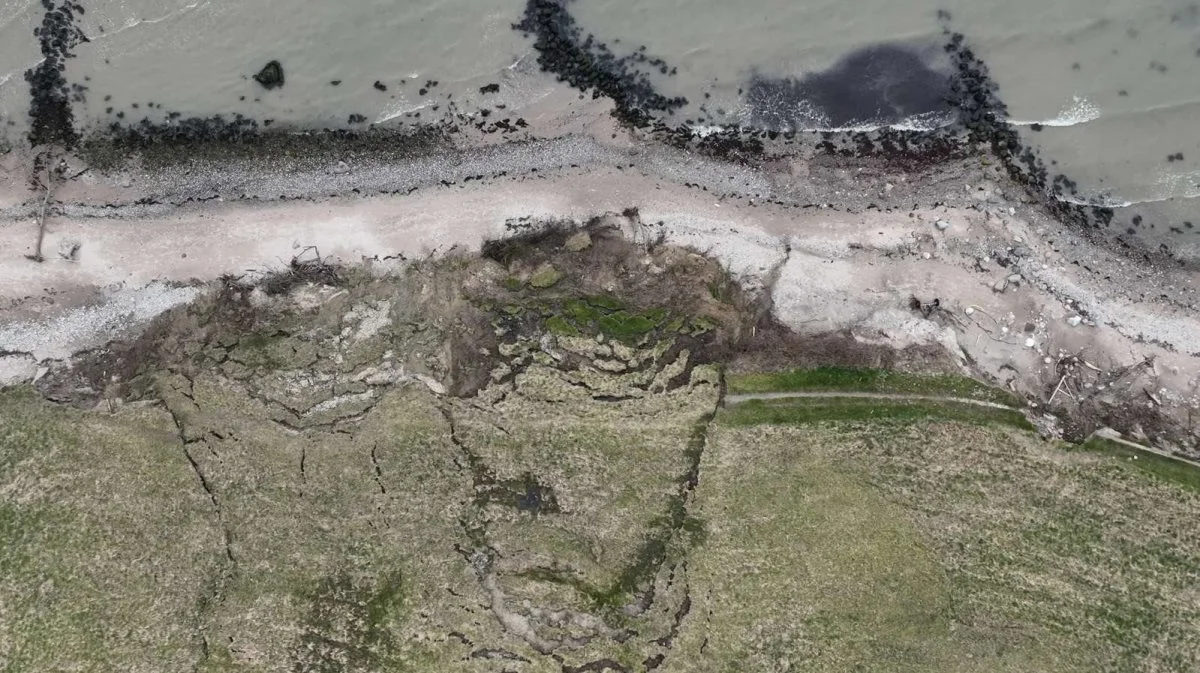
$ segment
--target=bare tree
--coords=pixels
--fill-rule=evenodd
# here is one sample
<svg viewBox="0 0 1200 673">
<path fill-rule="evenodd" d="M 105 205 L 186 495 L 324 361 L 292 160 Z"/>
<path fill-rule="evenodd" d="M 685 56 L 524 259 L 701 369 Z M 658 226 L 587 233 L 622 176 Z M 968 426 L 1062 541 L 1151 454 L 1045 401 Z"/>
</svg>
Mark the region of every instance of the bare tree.
<svg viewBox="0 0 1200 673">
<path fill-rule="evenodd" d="M 33 170 L 30 179 L 30 188 L 42 192 L 42 201 L 37 219 L 38 231 L 34 254 L 25 256 L 31 260 L 39 263 L 44 261 L 42 250 L 46 228 L 48 203 L 53 193 L 63 181 L 68 165 L 60 150 L 56 148 L 48 148 L 40 151 L 35 155 Z"/>
</svg>

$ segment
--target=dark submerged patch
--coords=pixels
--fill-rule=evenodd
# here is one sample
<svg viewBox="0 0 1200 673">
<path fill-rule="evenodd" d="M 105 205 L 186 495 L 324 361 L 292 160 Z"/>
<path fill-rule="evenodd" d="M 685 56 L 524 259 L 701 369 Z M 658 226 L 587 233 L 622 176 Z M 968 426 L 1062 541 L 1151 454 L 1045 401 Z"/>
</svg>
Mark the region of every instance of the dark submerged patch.
<svg viewBox="0 0 1200 673">
<path fill-rule="evenodd" d="M 885 44 L 867 47 L 851 53 L 826 71 L 813 73 L 801 78 L 772 78 L 756 75 L 751 78 L 746 94 L 754 126 L 781 131 L 828 127 L 843 127 L 858 124 L 893 124 L 917 115 L 933 113 L 949 113 L 951 108 L 946 101 L 949 91 L 949 77 L 926 62 L 917 51 L 901 45 Z"/>
</svg>

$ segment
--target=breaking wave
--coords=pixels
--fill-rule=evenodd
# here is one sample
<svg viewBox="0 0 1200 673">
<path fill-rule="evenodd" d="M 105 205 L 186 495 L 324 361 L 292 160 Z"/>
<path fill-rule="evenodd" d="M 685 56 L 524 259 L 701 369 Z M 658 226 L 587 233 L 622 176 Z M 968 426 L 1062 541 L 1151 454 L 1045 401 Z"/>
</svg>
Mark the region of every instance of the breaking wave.
<svg viewBox="0 0 1200 673">
<path fill-rule="evenodd" d="M 1017 126 L 1030 126 L 1035 125 L 1054 127 L 1067 127 L 1085 123 L 1098 119 L 1101 115 L 1100 109 L 1085 98 L 1076 96 L 1070 105 L 1063 108 L 1056 117 L 1048 120 L 1034 121 L 1008 120 L 1010 124 Z"/>
</svg>

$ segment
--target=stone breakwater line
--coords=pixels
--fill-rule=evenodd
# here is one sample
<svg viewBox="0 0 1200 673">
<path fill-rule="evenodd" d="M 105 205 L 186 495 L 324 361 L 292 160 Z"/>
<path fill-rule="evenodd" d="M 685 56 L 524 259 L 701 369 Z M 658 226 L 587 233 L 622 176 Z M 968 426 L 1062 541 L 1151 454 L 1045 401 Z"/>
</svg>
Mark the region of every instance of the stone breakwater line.
<svg viewBox="0 0 1200 673">
<path fill-rule="evenodd" d="M 949 12 L 938 12 L 952 69 L 948 76 L 946 103 L 957 116 L 957 123 L 927 131 L 884 128 L 846 133 L 824 132 L 818 147 L 830 154 L 850 156 L 876 156 L 915 167 L 927 162 L 963 157 L 981 145 L 989 147 L 1014 181 L 1022 185 L 1057 218 L 1102 245 L 1115 241 L 1120 250 L 1140 255 L 1149 262 L 1179 262 L 1165 243 L 1156 250 L 1138 250 L 1119 233 L 1114 238 L 1098 235 L 1115 224 L 1113 208 L 1080 204 L 1068 200 L 1078 196 L 1078 184 L 1065 174 L 1051 174 L 1046 163 L 1032 147 L 1022 141 L 985 62 L 971 49 L 964 34 L 951 30 Z M 655 90 L 646 68 L 653 68 L 663 75 L 673 75 L 675 68 L 661 59 L 646 56 L 644 45 L 629 56 L 619 57 L 590 34 L 585 37 L 562 0 L 528 0 L 523 21 L 513 26 L 534 36 L 540 67 L 583 92 L 613 99 L 618 120 L 633 126 L 653 128 L 653 137 L 674 146 L 696 148 L 708 156 L 744 162 L 762 162 L 778 152 L 763 141 L 791 144 L 797 136 L 795 129 L 749 128 L 701 119 L 673 125 L 662 117 L 687 105 L 686 98 L 669 98 Z M 1133 225 L 1140 225 L 1141 217 L 1133 217 Z"/>
<path fill-rule="evenodd" d="M 825 86 L 844 94 L 858 84 L 837 80 L 840 72 L 862 73 L 867 54 L 891 54 L 904 57 L 888 71 L 906 82 L 922 82 L 929 86 L 915 88 L 945 92 L 944 105 L 921 96 L 892 111 L 901 116 L 918 111 L 952 114 L 958 122 L 928 130 L 901 130 L 884 126 L 874 131 L 822 132 L 816 149 L 835 156 L 885 158 L 908 170 L 969 155 L 987 146 L 1013 179 L 1060 220 L 1087 235 L 1093 242 L 1113 245 L 1148 262 L 1179 262 L 1165 242 L 1155 250 L 1142 250 L 1127 238 L 1143 225 L 1143 217 L 1133 216 L 1126 231 L 1114 231 L 1115 213 L 1110 207 L 1080 204 L 1076 182 L 1064 174 L 1054 174 L 1011 124 L 996 81 L 963 34 L 952 30 L 950 14 L 938 12 L 951 69 L 925 62 L 917 53 L 895 45 L 870 45 L 857 51 L 829 71 L 804 80 L 753 81 L 774 91 L 806 91 L 820 104 Z M 722 123 L 700 105 L 700 114 L 682 121 L 673 117 L 690 104 L 686 97 L 663 94 L 652 78 L 674 76 L 677 67 L 639 46 L 618 54 L 616 39 L 610 44 L 587 32 L 572 15 L 570 3 L 559 0 L 528 0 L 513 29 L 530 36 L 540 69 L 581 92 L 613 101 L 613 115 L 626 127 L 646 130 L 650 139 L 718 159 L 756 165 L 793 153 L 804 135 L 785 110 L 758 110 L 750 127 Z M 260 148 L 263 153 L 343 146 L 350 148 L 412 146 L 414 151 L 426 151 L 459 130 L 451 119 L 421 123 L 415 132 L 372 128 L 378 138 L 345 129 L 316 132 L 283 144 L 268 122 L 244 116 L 191 118 L 172 111 L 165 122 L 110 123 L 97 137 L 106 136 L 115 151 L 87 156 L 89 163 L 124 157 L 127 151 L 151 148 L 160 155 L 188 155 L 187 147 L 197 143 Z M 68 82 L 66 63 L 77 46 L 89 40 L 75 23 L 85 8 L 75 1 L 43 0 L 44 19 L 34 31 L 44 59 L 24 75 L 31 89 L 29 144 L 74 149 L 89 131 L 76 127 L 71 103 L 84 101 L 86 85 Z M 891 90 L 864 83 L 861 91 L 854 90 L 855 109 L 885 109 Z M 525 127 L 520 118 L 513 126 L 505 120 L 502 131 Z M 749 105 L 767 105 L 748 94 Z M 898 92 L 914 96 L 911 86 Z M 784 109 L 798 102 L 788 97 Z"/>
<path fill-rule="evenodd" d="M 74 57 L 73 48 L 89 40 L 74 23 L 76 15 L 85 11 L 78 3 L 41 0 L 45 13 L 42 23 L 33 32 L 38 41 L 43 60 L 23 75 L 31 90 L 30 116 L 32 121 L 29 139 L 32 146 L 51 145 L 71 149 L 78 143 L 79 135 L 74 126 L 74 118 L 71 107 L 71 101 L 82 101 L 86 87 L 77 83 L 69 84 L 65 78 L 66 60 Z"/>
</svg>

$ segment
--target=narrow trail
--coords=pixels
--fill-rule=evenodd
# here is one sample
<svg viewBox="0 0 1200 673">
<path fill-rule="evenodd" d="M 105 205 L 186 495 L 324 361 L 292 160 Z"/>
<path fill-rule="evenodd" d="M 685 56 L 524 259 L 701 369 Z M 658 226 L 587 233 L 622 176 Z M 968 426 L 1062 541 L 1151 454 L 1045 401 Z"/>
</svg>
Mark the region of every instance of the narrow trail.
<svg viewBox="0 0 1200 673">
<path fill-rule="evenodd" d="M 855 398 L 878 399 L 906 401 L 924 401 L 962 403 L 988 408 L 1021 411 L 1018 409 L 995 402 L 967 398 L 899 393 L 858 392 L 838 391 L 795 391 L 790 392 L 752 393 L 727 394 L 724 401 L 725 406 L 753 400 L 766 400 L 796 398 Z"/>
</svg>

